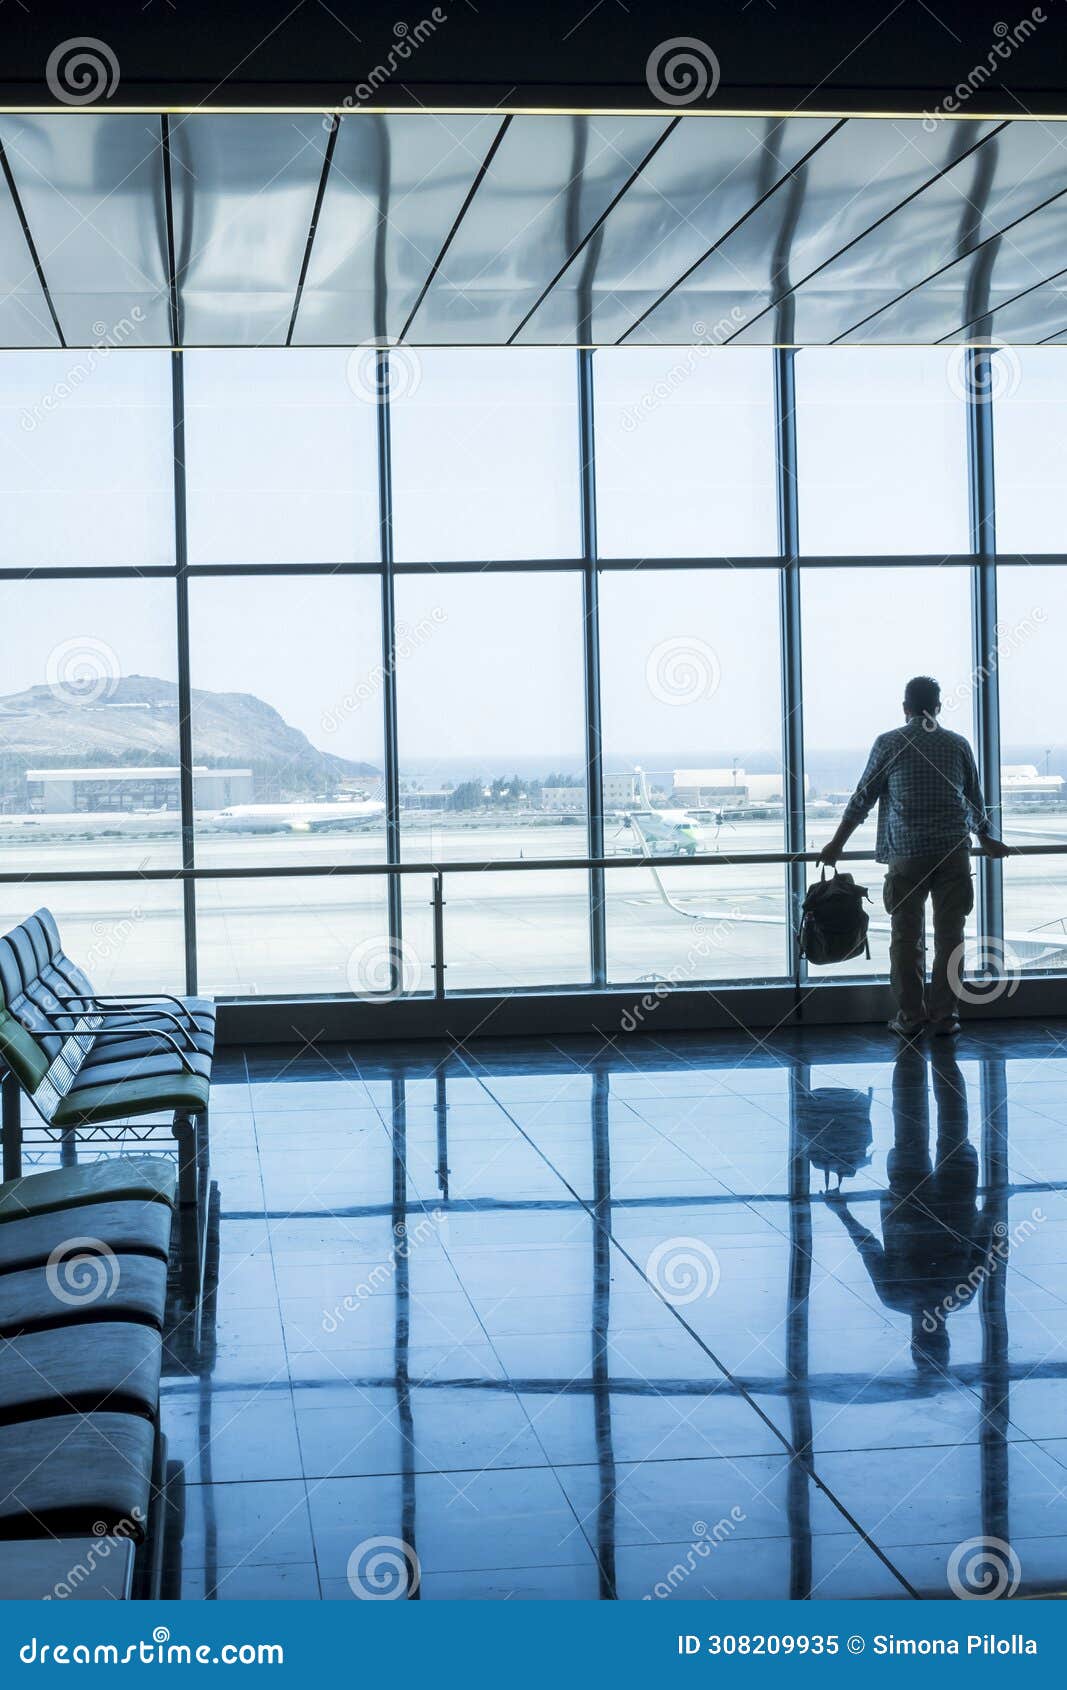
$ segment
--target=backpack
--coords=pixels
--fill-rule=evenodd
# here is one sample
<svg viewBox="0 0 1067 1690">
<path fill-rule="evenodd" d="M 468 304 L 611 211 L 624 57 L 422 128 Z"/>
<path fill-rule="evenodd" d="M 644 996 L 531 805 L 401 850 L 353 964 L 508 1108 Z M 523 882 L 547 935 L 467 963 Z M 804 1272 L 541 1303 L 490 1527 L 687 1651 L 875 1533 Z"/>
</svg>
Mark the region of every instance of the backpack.
<svg viewBox="0 0 1067 1690">
<path fill-rule="evenodd" d="M 804 901 L 799 936 L 800 953 L 810 962 L 819 965 L 842 962 L 863 955 L 870 957 L 868 938 L 869 916 L 863 908 L 864 899 L 869 901 L 867 889 L 857 885 L 851 874 L 835 872 L 828 882 L 824 867 L 820 879 L 809 888 Z"/>
<path fill-rule="evenodd" d="M 831 1174 L 836 1174 L 839 1184 L 842 1177 L 852 1177 L 869 1162 L 873 1133 L 871 1121 L 872 1090 L 864 1092 L 848 1088 L 817 1088 L 799 1096 L 797 1104 L 797 1134 L 800 1147 L 812 1165 L 822 1171 L 827 1185 Z"/>
</svg>

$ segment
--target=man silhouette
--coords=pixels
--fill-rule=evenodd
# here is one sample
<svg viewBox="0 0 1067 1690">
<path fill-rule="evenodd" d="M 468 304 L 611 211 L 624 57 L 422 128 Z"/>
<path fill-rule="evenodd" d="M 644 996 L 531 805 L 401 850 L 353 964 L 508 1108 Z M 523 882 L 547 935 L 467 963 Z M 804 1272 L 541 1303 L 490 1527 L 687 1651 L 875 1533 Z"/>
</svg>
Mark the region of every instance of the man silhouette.
<svg viewBox="0 0 1067 1690">
<path fill-rule="evenodd" d="M 950 974 L 960 979 L 965 922 L 974 902 L 970 863 L 970 836 L 976 835 L 987 855 L 1004 858 L 1010 849 L 993 835 L 971 747 L 963 737 L 939 725 L 940 686 L 932 677 L 918 676 L 908 681 L 903 699 L 904 726 L 877 736 L 865 769 L 834 836 L 820 853 L 820 861 L 834 867 L 851 835 L 878 803 L 876 860 L 887 865 L 883 900 L 891 918 L 890 979 L 898 1009 L 888 1026 L 904 1038 L 914 1037 L 929 1019 L 936 1034 L 952 1036 L 959 1032 L 958 999 Z M 928 896 L 933 907 L 934 954 L 928 995 L 925 976 L 925 904 Z"/>
</svg>

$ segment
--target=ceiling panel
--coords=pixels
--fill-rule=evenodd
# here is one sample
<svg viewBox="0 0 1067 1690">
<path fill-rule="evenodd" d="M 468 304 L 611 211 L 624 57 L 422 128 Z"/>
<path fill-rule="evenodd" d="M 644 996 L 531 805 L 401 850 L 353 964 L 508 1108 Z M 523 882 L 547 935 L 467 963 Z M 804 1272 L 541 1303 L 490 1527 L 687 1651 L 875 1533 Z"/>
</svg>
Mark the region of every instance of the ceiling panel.
<svg viewBox="0 0 1067 1690">
<path fill-rule="evenodd" d="M 911 343 L 983 338 L 1026 343 L 1061 335 L 1067 246 L 1067 126 L 1063 123 L 696 115 L 669 110 L 634 116 L 373 113 L 317 114 L 195 112 L 169 119 L 173 238 L 183 345 L 285 345 L 354 345 L 407 338 L 413 345 Z M 0 180 L 0 346 L 56 346 L 50 302 L 70 346 L 171 344 L 165 175 L 159 116 L 92 111 L 0 115 L 0 137 L 16 198 Z M 42 273 L 18 216 L 21 205 Z"/>
<path fill-rule="evenodd" d="M 723 342 L 739 337 L 747 344 L 793 341 L 793 289 L 911 195 L 917 193 L 996 127 L 990 122 L 965 127 L 941 124 L 931 133 L 919 122 L 859 120 L 842 125 L 732 234 L 641 323 L 630 340 L 672 342 L 686 337 L 687 326 L 703 321 L 711 338 Z"/>
<path fill-rule="evenodd" d="M 725 118 L 678 124 L 606 220 L 595 241 L 577 258 L 519 334 L 521 344 L 617 340 L 631 328 L 639 316 L 746 213 L 809 149 L 830 133 L 834 122 L 824 119 L 765 120 Z M 691 326 L 683 338 L 695 338 Z"/>
<path fill-rule="evenodd" d="M 0 116 L 0 135 L 61 327 L 68 344 L 168 345 L 171 338 L 167 290 L 166 239 L 160 123 L 158 117 L 88 114 Z"/>
<path fill-rule="evenodd" d="M 345 344 L 398 338 L 503 120 L 499 115 L 406 115 L 351 115 L 341 120 L 294 333 L 294 344 Z"/>
<path fill-rule="evenodd" d="M 796 338 L 803 343 L 822 344 L 837 339 L 872 343 L 884 338 L 876 319 L 902 294 L 923 284 L 934 272 L 951 263 L 987 236 L 1035 207 L 1067 183 L 1067 157 L 1061 136 L 1044 125 L 1022 123 L 1002 128 L 946 174 L 797 291 Z M 952 329 L 961 320 L 963 313 L 941 325 L 940 334 Z"/>
<path fill-rule="evenodd" d="M 669 127 L 669 116 L 644 118 L 629 117 L 535 116 L 513 119 L 415 316 L 410 336 L 426 343 L 473 342 L 484 344 L 505 343 Z"/>
<path fill-rule="evenodd" d="M 201 114 L 172 121 L 171 146 L 176 256 L 184 340 L 190 344 L 282 345 L 286 340 L 329 134 L 328 121 L 320 116 Z"/>
</svg>

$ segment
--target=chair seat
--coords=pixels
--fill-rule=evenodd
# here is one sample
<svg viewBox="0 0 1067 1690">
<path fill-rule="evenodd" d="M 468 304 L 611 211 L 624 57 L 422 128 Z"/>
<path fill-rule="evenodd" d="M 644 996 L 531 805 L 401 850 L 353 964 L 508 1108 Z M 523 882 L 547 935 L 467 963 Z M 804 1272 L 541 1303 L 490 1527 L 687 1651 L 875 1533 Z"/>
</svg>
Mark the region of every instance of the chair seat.
<svg viewBox="0 0 1067 1690">
<path fill-rule="evenodd" d="M 115 1041 L 95 1041 L 79 1070 L 76 1083 L 79 1087 L 124 1083 L 134 1080 L 154 1080 L 188 1072 L 181 1057 L 168 1047 L 153 1049 L 150 1038 L 145 1038 L 137 1050 L 134 1040 Z M 211 1060 L 199 1052 L 185 1052 L 185 1060 L 201 1078 L 210 1079 Z M 124 1046 L 129 1048 L 129 1053 L 123 1057 L 116 1053 Z"/>
<path fill-rule="evenodd" d="M 80 1231 L 80 1213 L 71 1225 L 70 1234 L 50 1265 L 0 1275 L 0 1338 L 13 1338 L 25 1333 L 104 1322 L 134 1322 L 151 1326 L 158 1332 L 162 1328 L 166 1296 L 167 1264 L 156 1257 L 118 1256 L 94 1247 L 101 1242 Z M 80 1333 L 67 1339 L 73 1349 L 83 1341 Z M 4 1349 L 2 1366 L 6 1366 L 7 1353 Z"/>
<path fill-rule="evenodd" d="M 171 1048 L 164 1041 L 154 1040 L 152 1034 L 133 1034 L 126 1038 L 112 1036 L 123 1030 L 129 1018 L 104 1016 L 103 1028 L 109 1032 L 109 1038 L 99 1041 L 99 1053 L 102 1060 L 105 1054 L 112 1060 L 149 1054 L 159 1050 Z M 198 1030 L 192 1033 L 184 1029 L 178 1029 L 161 1018 L 145 1017 L 141 1024 L 147 1024 L 160 1032 L 176 1038 L 182 1049 L 188 1051 L 190 1055 L 197 1053 L 209 1059 L 209 1066 L 214 1047 L 214 1034 L 210 1031 Z"/>
<path fill-rule="evenodd" d="M 132 1254 L 153 1257 L 166 1261 L 169 1253 L 171 1215 L 166 1203 L 137 1201 L 87 1203 L 78 1209 L 76 1224 L 77 1234 L 100 1240 L 118 1255 Z M 66 1209 L 11 1221 L 0 1227 L 0 1277 L 6 1274 L 45 1265 L 55 1249 L 70 1238 L 76 1227 Z"/>
<path fill-rule="evenodd" d="M 176 1192 L 176 1174 L 171 1162 L 157 1157 L 110 1157 L 68 1168 L 52 1169 L 0 1184 L 0 1223 L 100 1202 L 125 1201 L 158 1202 L 173 1206 Z"/>
<path fill-rule="evenodd" d="M 210 1081 L 198 1075 L 176 1073 L 152 1079 L 128 1079 L 105 1084 L 77 1085 L 62 1098 L 52 1118 L 52 1124 L 59 1127 L 84 1125 L 117 1120 L 168 1110 L 185 1110 L 195 1114 L 207 1109 Z"/>
<path fill-rule="evenodd" d="M 101 1536 L 112 1531 L 141 1542 L 145 1532 L 150 1500 L 154 1438 L 153 1425 L 141 1416 L 107 1412 L 92 1416 L 60 1415 L 0 1427 L 0 1539 L 86 1535 Z"/>
<path fill-rule="evenodd" d="M 101 1323 L 70 1334 L 68 1329 L 32 1333 L 5 1344 L 0 1380 L 0 1425 L 72 1413 L 89 1414 L 104 1412 L 134 1414 L 152 1420 L 158 1405 L 161 1353 L 159 1334 L 147 1327 L 130 1323 Z"/>
</svg>

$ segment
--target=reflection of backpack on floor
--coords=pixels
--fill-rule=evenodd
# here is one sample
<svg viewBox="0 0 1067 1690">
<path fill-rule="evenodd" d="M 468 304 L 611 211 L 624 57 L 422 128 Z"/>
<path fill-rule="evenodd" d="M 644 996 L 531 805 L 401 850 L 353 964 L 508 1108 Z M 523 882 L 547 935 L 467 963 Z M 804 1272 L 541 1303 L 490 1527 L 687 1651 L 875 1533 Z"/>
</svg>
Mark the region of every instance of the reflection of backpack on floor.
<svg viewBox="0 0 1067 1690">
<path fill-rule="evenodd" d="M 842 1178 L 853 1176 L 869 1162 L 873 1135 L 871 1116 L 873 1089 L 865 1092 L 848 1088 L 818 1088 L 800 1095 L 798 1102 L 798 1144 L 813 1166 L 823 1170 L 825 1186 L 829 1187 L 831 1173 L 836 1174 L 839 1187 Z"/>
</svg>

